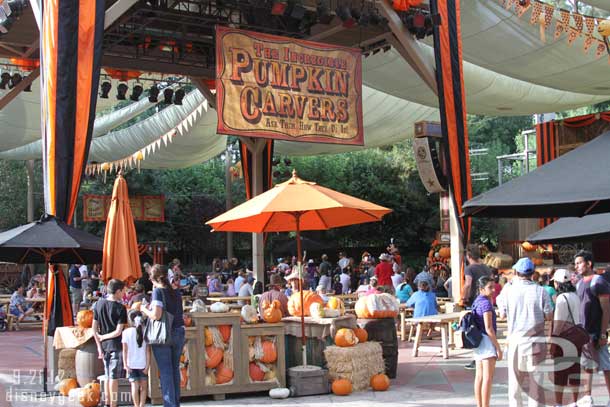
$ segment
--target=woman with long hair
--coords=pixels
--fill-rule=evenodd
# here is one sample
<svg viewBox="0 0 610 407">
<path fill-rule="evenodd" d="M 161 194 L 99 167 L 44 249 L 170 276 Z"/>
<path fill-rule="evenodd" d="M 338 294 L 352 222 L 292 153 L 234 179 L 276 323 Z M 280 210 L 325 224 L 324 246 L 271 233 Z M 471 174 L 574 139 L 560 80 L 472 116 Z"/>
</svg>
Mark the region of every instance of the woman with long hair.
<svg viewBox="0 0 610 407">
<path fill-rule="evenodd" d="M 174 316 L 171 331 L 171 345 L 157 345 L 151 346 L 160 374 L 160 378 L 164 407 L 174 407 L 180 405 L 180 360 L 185 340 L 185 333 L 182 303 L 182 298 L 179 290 L 174 290 L 168 279 L 168 274 L 165 266 L 155 264 L 151 270 L 151 280 L 154 286 L 150 309 L 141 308 L 142 312 L 150 319 L 157 320 L 161 318 L 163 309 Z"/>
<path fill-rule="evenodd" d="M 478 283 L 479 294 L 472 303 L 472 313 L 474 322 L 479 330 L 483 333 L 481 342 L 478 347 L 474 349 L 474 356 L 476 364 L 476 372 L 474 384 L 474 390 L 477 407 L 488 407 L 490 404 L 491 390 L 496 363 L 497 361 L 502 359 L 502 351 L 496 336 L 497 328 L 495 311 L 492 304 L 492 299 L 495 288 L 495 281 L 490 277 L 484 276 L 478 279 Z"/>
</svg>

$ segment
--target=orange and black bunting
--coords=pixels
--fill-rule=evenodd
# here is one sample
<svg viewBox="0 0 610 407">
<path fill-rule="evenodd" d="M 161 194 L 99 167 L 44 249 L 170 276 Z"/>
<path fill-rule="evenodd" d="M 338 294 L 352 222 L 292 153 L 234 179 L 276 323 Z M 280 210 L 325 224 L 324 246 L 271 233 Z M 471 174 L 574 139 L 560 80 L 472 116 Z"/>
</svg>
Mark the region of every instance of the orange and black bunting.
<svg viewBox="0 0 610 407">
<path fill-rule="evenodd" d="M 436 68 L 436 74 L 443 138 L 445 146 L 445 157 L 448 164 L 450 190 L 455 210 L 458 215 L 462 215 L 462 204 L 472 197 L 472 191 L 470 171 L 469 148 L 466 115 L 465 93 L 463 80 L 460 5 L 460 0 L 430 0 L 431 14 L 440 16 L 440 24 L 434 26 L 434 44 Z M 467 243 L 470 239 L 471 218 L 460 218 L 462 236 Z"/>
<path fill-rule="evenodd" d="M 556 124 L 553 120 L 548 122 L 542 123 L 536 125 L 536 139 L 537 145 L 536 149 L 537 155 L 537 166 L 539 167 L 557 158 L 556 151 Z M 554 222 L 557 219 L 551 218 L 541 218 L 538 225 L 542 228 L 547 226 Z"/>
<path fill-rule="evenodd" d="M 43 137 L 43 156 L 45 203 L 46 212 L 66 222 L 71 223 L 78 196 L 82 176 L 87 160 L 94 122 L 101 63 L 104 19 L 104 0 L 83 1 L 77 0 L 42 0 L 41 62 Z"/>
<path fill-rule="evenodd" d="M 242 170 L 243 172 L 247 199 L 251 199 L 253 196 L 253 183 L 252 174 L 253 170 L 252 165 L 252 153 L 250 152 L 245 144 L 239 141 L 239 147 L 241 158 Z M 274 140 L 266 140 L 266 143 L 262 153 L 263 165 L 263 190 L 260 192 L 265 192 L 273 186 L 272 165 L 274 149 Z"/>
<path fill-rule="evenodd" d="M 47 278 L 47 290 L 46 315 L 48 319 L 47 332 L 47 336 L 53 336 L 57 327 L 68 326 L 73 326 L 73 318 L 71 302 L 68 286 L 65 275 L 59 267 L 55 265 L 50 265 Z"/>
</svg>

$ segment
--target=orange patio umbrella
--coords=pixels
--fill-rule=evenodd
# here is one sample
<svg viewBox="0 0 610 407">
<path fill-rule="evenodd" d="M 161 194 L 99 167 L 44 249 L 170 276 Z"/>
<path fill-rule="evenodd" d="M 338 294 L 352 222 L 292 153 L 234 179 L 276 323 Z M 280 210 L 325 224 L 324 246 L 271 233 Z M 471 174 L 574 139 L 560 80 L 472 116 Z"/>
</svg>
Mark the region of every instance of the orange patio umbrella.
<svg viewBox="0 0 610 407">
<path fill-rule="evenodd" d="M 254 233 L 295 231 L 297 240 L 297 252 L 299 267 L 301 267 L 302 257 L 300 232 L 304 230 L 322 230 L 351 225 L 378 221 L 393 210 L 333 190 L 299 178 L 294 169 L 292 178 L 284 182 L 207 222 L 215 231 L 228 232 L 249 232 Z M 306 366 L 306 338 L 304 328 L 304 315 L 301 319 L 303 344 L 303 361 Z M 303 303 L 303 290 L 301 289 L 301 303 Z"/>
<path fill-rule="evenodd" d="M 103 249 L 103 260 L 102 269 L 104 282 L 108 282 L 111 279 L 118 279 L 127 283 L 131 283 L 141 277 L 141 268 L 135 226 L 129 200 L 127 183 L 120 173 L 115 181 L 110 208 L 108 214 L 105 233 Z"/>
</svg>

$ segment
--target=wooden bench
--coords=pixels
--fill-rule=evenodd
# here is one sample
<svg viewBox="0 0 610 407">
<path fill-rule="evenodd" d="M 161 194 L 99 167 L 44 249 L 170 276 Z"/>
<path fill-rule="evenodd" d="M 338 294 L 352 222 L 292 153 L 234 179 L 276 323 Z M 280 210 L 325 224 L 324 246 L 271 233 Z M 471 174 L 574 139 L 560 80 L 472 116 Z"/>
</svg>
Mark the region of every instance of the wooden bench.
<svg viewBox="0 0 610 407">
<path fill-rule="evenodd" d="M 441 351 L 444 359 L 449 358 L 449 345 L 453 345 L 453 333 L 452 324 L 458 322 L 462 313 L 460 312 L 453 312 L 455 313 L 443 314 L 439 314 L 430 316 L 406 319 L 404 323 L 409 323 L 416 326 L 416 331 L 415 340 L 413 345 L 412 356 L 417 357 L 423 333 L 424 326 L 439 327 L 441 334 Z"/>
</svg>

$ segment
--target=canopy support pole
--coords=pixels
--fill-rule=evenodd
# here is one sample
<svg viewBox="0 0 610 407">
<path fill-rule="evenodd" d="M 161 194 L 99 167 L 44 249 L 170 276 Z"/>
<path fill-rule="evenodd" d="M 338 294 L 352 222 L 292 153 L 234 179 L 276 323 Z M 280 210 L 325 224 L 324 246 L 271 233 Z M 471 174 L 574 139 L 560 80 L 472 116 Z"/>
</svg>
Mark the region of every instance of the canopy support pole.
<svg viewBox="0 0 610 407">
<path fill-rule="evenodd" d="M 452 293 L 453 301 L 457 303 L 460 302 L 463 284 L 462 275 L 462 267 L 464 260 L 464 246 L 460 228 L 459 220 L 454 205 L 453 199 L 449 199 L 450 208 L 449 212 L 450 216 L 450 241 L 451 261 Z"/>
<path fill-rule="evenodd" d="M 252 171 L 251 175 L 252 181 L 252 198 L 264 192 L 263 189 L 263 152 L 267 140 L 263 138 L 252 138 L 242 137 L 240 139 L 252 154 Z M 264 284 L 265 271 L 264 268 L 264 233 L 252 233 L 252 261 L 256 280 Z"/>
<path fill-rule="evenodd" d="M 392 7 L 389 0 L 381 0 L 376 3 L 378 9 L 383 17 L 388 20 L 388 24 L 393 34 L 387 37 L 389 43 L 393 46 L 433 92 L 438 95 L 434 65 L 424 57 L 421 51 L 420 46 L 409 32 L 397 13 Z"/>
</svg>

